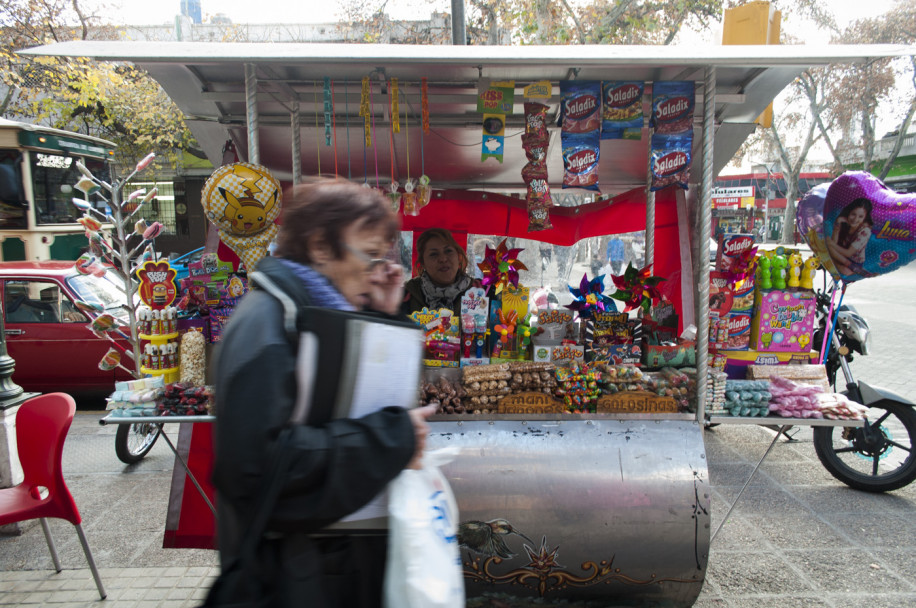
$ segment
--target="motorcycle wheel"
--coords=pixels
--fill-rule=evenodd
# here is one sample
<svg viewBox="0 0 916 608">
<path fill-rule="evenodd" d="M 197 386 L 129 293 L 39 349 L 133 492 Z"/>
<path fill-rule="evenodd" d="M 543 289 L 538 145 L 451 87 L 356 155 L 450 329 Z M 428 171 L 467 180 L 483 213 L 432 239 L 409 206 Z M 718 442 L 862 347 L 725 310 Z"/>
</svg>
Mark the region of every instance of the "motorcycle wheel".
<svg viewBox="0 0 916 608">
<path fill-rule="evenodd" d="M 916 454 L 913 447 L 916 436 L 916 413 L 913 408 L 896 403 L 886 401 L 874 404 L 867 412 L 867 425 L 862 427 L 813 427 L 813 442 L 816 453 L 823 466 L 838 480 L 855 489 L 875 493 L 895 490 L 907 485 L 916 479 Z"/>
<path fill-rule="evenodd" d="M 116 433 L 115 444 L 116 455 L 124 464 L 133 464 L 140 461 L 152 448 L 158 439 L 161 429 L 160 425 L 147 423 L 140 424 L 119 425 Z"/>
</svg>

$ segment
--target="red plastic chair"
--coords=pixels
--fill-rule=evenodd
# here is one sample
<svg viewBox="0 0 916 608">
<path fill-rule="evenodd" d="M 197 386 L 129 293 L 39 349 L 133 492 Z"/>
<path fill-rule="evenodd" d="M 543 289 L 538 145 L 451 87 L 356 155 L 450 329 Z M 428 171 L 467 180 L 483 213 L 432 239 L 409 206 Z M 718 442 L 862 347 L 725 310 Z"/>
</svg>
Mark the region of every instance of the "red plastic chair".
<svg viewBox="0 0 916 608">
<path fill-rule="evenodd" d="M 57 573 L 62 570 L 46 518 L 52 517 L 66 520 L 74 525 L 102 600 L 107 597 L 81 525 L 81 516 L 63 477 L 61 465 L 64 443 L 75 413 L 75 403 L 72 397 L 63 393 L 51 393 L 32 398 L 22 404 L 16 416 L 16 434 L 19 458 L 24 474 L 24 482 L 11 488 L 0 489 L 0 525 L 4 525 L 39 518 Z"/>
</svg>

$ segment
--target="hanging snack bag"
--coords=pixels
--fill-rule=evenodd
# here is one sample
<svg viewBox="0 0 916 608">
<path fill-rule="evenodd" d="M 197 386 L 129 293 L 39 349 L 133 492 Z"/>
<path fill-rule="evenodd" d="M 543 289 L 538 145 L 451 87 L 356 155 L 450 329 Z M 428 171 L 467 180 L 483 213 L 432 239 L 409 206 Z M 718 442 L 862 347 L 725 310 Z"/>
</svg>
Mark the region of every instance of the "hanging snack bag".
<svg viewBox="0 0 916 608">
<path fill-rule="evenodd" d="M 598 132 L 601 125 L 601 81 L 560 81 L 561 96 L 561 125 L 563 134 L 578 134 Z"/>
<path fill-rule="evenodd" d="M 602 116 L 601 139 L 641 139 L 641 132 L 643 125 L 643 108 L 642 104 L 644 88 L 644 82 L 626 81 L 610 81 L 602 83 Z"/>
<path fill-rule="evenodd" d="M 547 124 L 547 116 L 548 106 L 540 103 L 530 102 L 524 103 L 525 121 L 525 134 L 540 136 L 546 138 L 548 137 Z"/>
<path fill-rule="evenodd" d="M 590 134 L 576 136 L 564 134 L 562 152 L 564 168 L 563 188 L 583 188 L 598 191 L 598 166 L 600 151 L 600 141 L 598 131 Z"/>
<path fill-rule="evenodd" d="M 653 86 L 653 97 L 651 123 L 655 134 L 664 135 L 688 135 L 692 138 L 695 100 L 695 87 L 693 81 L 674 81 L 670 82 L 656 82 Z"/>
<path fill-rule="evenodd" d="M 675 184 L 687 190 L 688 186 L 692 151 L 692 137 L 674 137 L 653 135 L 650 158 L 651 170 L 651 191 L 660 190 L 672 184 Z"/>
</svg>

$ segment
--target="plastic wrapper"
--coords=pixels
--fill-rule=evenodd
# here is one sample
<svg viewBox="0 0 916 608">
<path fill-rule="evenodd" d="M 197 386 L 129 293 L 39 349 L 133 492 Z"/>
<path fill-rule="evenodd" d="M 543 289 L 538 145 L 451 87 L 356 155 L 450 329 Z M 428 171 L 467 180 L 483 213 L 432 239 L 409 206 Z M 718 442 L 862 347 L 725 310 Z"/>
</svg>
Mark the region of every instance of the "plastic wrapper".
<svg viewBox="0 0 916 608">
<path fill-rule="evenodd" d="M 688 135 L 692 137 L 695 102 L 695 86 L 693 81 L 672 81 L 670 82 L 657 82 L 653 84 L 653 95 L 651 124 L 655 134 L 672 136 L 677 135 Z"/>
<path fill-rule="evenodd" d="M 581 188 L 598 191 L 598 174 L 600 151 L 600 142 L 599 135 L 596 130 L 594 133 L 583 135 L 563 135 L 562 142 L 563 146 L 562 151 L 564 166 L 563 188 Z"/>
<path fill-rule="evenodd" d="M 692 155 L 692 138 L 686 137 L 670 137 L 653 135 L 651 142 L 650 162 L 651 170 L 651 190 L 656 191 L 675 184 L 684 189 L 688 188 Z"/>
<path fill-rule="evenodd" d="M 644 120 L 643 114 L 642 101 L 645 83 L 636 81 L 607 81 L 602 84 L 602 116 L 601 139 L 640 139 Z"/>
<path fill-rule="evenodd" d="M 598 133 L 601 125 L 601 81 L 560 81 L 562 99 L 561 104 L 561 125 L 563 134 L 573 134 Z"/>
</svg>

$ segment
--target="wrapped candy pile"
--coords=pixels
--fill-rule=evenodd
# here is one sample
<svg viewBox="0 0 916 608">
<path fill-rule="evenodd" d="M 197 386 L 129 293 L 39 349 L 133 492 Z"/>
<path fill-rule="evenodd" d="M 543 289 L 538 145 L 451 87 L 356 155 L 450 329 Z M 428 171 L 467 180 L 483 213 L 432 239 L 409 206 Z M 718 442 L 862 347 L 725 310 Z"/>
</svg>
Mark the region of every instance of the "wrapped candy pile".
<svg viewBox="0 0 916 608">
<path fill-rule="evenodd" d="M 556 395 L 561 398 L 570 412 L 575 413 L 585 413 L 594 412 L 596 408 L 596 402 L 601 393 L 597 382 L 602 376 L 601 372 L 591 369 L 586 366 L 581 367 L 575 362 L 569 367 L 556 367 L 556 378 L 558 385 L 556 391 Z"/>
<path fill-rule="evenodd" d="M 647 390 L 647 380 L 640 368 L 630 365 L 610 365 L 603 363 L 591 365 L 592 370 L 600 372 L 597 381 L 602 394 L 614 394 L 623 391 L 640 391 Z"/>
<path fill-rule="evenodd" d="M 727 380 L 726 385 L 724 406 L 732 416 L 767 416 L 769 412 L 769 403 L 771 398 L 770 387 L 770 382 L 765 380 Z"/>
<path fill-rule="evenodd" d="M 694 369 L 693 375 L 685 371 L 693 368 L 678 369 L 666 366 L 657 372 L 644 372 L 647 381 L 645 390 L 660 396 L 673 398 L 677 403 L 679 412 L 688 411 L 691 394 L 695 393 L 696 378 Z"/>
<path fill-rule="evenodd" d="M 205 386 L 195 386 L 188 383 L 178 383 L 166 385 L 163 394 L 156 401 L 156 415 L 163 416 L 179 416 L 202 415 L 211 413 L 212 388 Z"/>
<path fill-rule="evenodd" d="M 861 419 L 867 409 L 863 406 L 850 401 L 844 395 L 833 393 L 825 393 L 820 386 L 798 383 L 776 376 L 770 378 L 772 399 L 770 405 L 770 411 L 782 417 L 805 418 Z"/>
<path fill-rule="evenodd" d="M 711 415 L 727 415 L 730 413 L 725 408 L 725 395 L 727 379 L 726 372 L 709 370 L 707 378 L 706 411 Z"/>
</svg>

